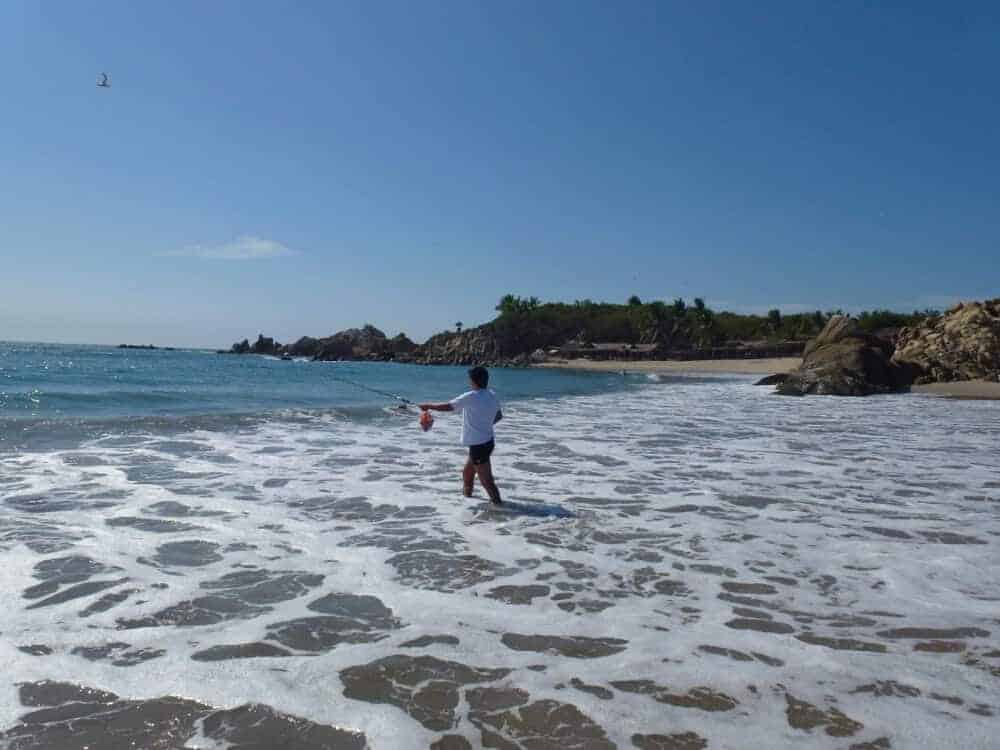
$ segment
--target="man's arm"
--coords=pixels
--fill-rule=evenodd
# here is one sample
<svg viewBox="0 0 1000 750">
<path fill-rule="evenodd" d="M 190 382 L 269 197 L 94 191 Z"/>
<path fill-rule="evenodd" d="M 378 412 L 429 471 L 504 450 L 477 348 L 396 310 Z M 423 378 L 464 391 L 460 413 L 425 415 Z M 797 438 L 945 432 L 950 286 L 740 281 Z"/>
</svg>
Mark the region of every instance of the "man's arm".
<svg viewBox="0 0 1000 750">
<path fill-rule="evenodd" d="M 452 404 L 448 402 L 442 403 L 422 403 L 418 405 L 418 408 L 424 411 L 431 410 L 446 412 L 454 411 Z"/>
<path fill-rule="evenodd" d="M 498 409 L 493 422 L 494 425 L 503 419 L 503 415 L 502 410 Z"/>
</svg>

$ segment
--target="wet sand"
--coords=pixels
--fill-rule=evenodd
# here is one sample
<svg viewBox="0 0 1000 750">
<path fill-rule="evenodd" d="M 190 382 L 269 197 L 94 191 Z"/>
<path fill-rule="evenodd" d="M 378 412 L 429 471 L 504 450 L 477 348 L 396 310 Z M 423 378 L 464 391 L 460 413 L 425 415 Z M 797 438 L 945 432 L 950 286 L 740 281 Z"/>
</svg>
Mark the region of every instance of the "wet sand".
<svg viewBox="0 0 1000 750">
<path fill-rule="evenodd" d="M 664 372 L 685 373 L 703 372 L 768 375 L 789 372 L 801 364 L 801 359 L 796 357 L 776 358 L 709 360 L 675 360 L 619 361 L 596 361 L 584 359 L 562 360 L 551 361 L 538 365 L 542 367 L 585 370 L 603 372 L 617 372 L 623 370 L 631 372 Z"/>
<path fill-rule="evenodd" d="M 937 383 L 914 386 L 911 391 L 918 393 L 925 393 L 950 398 L 978 400 L 1000 400 L 1000 382 L 976 381 L 963 381 L 950 383 Z"/>
</svg>

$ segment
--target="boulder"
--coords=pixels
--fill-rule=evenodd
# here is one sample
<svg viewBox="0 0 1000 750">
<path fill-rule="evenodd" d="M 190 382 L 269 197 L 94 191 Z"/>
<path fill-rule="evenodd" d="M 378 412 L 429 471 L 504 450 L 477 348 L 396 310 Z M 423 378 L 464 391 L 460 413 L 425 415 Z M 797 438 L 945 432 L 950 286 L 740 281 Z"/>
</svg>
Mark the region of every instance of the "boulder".
<svg viewBox="0 0 1000 750">
<path fill-rule="evenodd" d="M 927 319 L 920 325 L 903 329 L 899 335 L 893 361 L 898 366 L 909 370 L 916 383 L 947 382 L 969 380 L 1000 381 L 1000 298 L 982 302 L 971 302 L 957 305 L 942 316 Z"/>
<path fill-rule="evenodd" d="M 806 395 L 810 394 L 852 396 L 860 396 L 904 390 L 910 385 L 909 372 L 891 362 L 892 344 L 883 339 L 861 332 L 855 319 L 846 316 L 833 316 L 818 336 L 806 345 L 801 366 L 789 374 L 786 380 L 777 385 L 777 393 L 785 395 Z"/>
</svg>

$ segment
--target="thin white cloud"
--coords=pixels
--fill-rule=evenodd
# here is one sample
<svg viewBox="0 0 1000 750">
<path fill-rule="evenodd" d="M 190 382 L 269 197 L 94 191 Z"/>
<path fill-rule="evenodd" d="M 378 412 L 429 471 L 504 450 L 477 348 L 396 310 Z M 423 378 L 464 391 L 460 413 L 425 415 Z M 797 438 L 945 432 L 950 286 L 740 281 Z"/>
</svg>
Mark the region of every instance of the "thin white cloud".
<svg viewBox="0 0 1000 750">
<path fill-rule="evenodd" d="M 195 245 L 167 252 L 163 255 L 174 257 L 189 257 L 205 259 L 226 260 L 252 260 L 285 257 L 295 255 L 295 251 L 280 243 L 272 240 L 253 236 L 242 236 L 229 243 L 211 246 Z"/>
</svg>

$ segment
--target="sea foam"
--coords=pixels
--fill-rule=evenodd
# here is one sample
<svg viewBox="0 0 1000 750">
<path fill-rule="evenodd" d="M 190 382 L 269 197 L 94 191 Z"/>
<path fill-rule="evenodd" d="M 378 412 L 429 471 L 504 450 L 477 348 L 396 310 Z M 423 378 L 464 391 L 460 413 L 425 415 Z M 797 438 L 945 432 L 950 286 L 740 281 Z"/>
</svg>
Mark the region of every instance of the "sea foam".
<svg viewBox="0 0 1000 750">
<path fill-rule="evenodd" d="M 55 679 L 137 700 L 176 695 L 219 709 L 255 702 L 320 724 L 362 731 L 372 747 L 425 747 L 445 734 L 462 734 L 476 746 L 489 732 L 520 744 L 529 735 L 558 743 L 546 718 L 559 715 L 592 743 L 629 747 L 650 735 L 701 738 L 712 748 L 842 747 L 887 738 L 892 747 L 987 748 L 998 729 L 1000 472 L 998 406 L 905 396 L 864 399 L 781 399 L 738 380 L 668 380 L 634 392 L 509 403 L 499 430 L 494 469 L 511 508 L 502 512 L 461 496 L 458 421 L 444 416 L 422 434 L 412 412 L 366 420 L 296 415 L 223 430 L 109 435 L 63 450 L 0 455 L 0 582 L 9 602 L 0 616 L 0 658 L 9 666 L 0 693 L 0 732 L 26 712 L 15 685 Z M 444 703 L 425 702 L 419 690 L 436 683 Z M 193 732 L 190 747 L 214 747 L 217 740 Z"/>
</svg>

